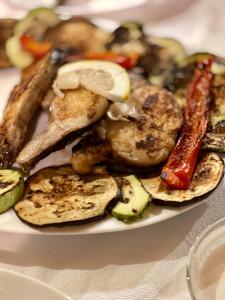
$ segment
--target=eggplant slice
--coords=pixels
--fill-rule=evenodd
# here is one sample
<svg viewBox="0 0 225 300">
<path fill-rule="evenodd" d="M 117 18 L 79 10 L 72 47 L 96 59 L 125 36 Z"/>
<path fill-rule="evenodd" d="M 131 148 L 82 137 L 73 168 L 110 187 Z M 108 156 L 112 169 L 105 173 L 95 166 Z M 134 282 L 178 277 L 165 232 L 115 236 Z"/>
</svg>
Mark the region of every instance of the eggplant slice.
<svg viewBox="0 0 225 300">
<path fill-rule="evenodd" d="M 164 89 L 154 86 L 148 85 L 144 85 L 136 89 L 135 89 L 131 96 L 136 106 L 136 109 L 139 115 L 138 119 L 127 121 L 110 121 L 107 132 L 107 138 L 112 149 L 113 153 L 115 159 L 130 166 L 137 167 L 148 167 L 156 165 L 166 160 L 171 151 L 174 147 L 178 132 L 182 125 L 183 120 L 182 111 L 171 93 Z"/>
<path fill-rule="evenodd" d="M 79 88 L 75 90 L 67 90 L 65 94 L 64 98 L 55 97 L 52 101 L 50 108 L 49 124 L 46 130 L 32 139 L 22 150 L 17 158 L 17 163 L 25 169 L 29 169 L 33 164 L 33 163 L 38 161 L 43 154 L 48 154 L 50 148 L 50 151 L 53 146 L 65 138 L 73 132 L 77 132 L 89 126 L 99 120 L 105 113 L 108 107 L 107 99 L 83 88 Z"/>
<path fill-rule="evenodd" d="M 69 166 L 62 166 L 64 167 L 46 168 L 41 170 L 29 178 L 26 184 L 25 192 L 23 198 L 15 206 L 15 211 L 19 218 L 32 225 L 39 226 L 66 224 L 70 225 L 72 223 L 82 223 L 102 218 L 109 213 L 112 207 L 116 204 L 120 197 L 120 190 L 114 177 L 108 175 L 102 176 L 93 175 L 87 176 L 80 176 Z"/>
<path fill-rule="evenodd" d="M 57 25 L 55 27 L 51 28 L 47 31 L 45 35 L 44 40 L 53 44 L 53 47 L 62 48 L 72 48 L 82 52 L 85 51 L 100 51 L 104 50 L 104 46 L 108 38 L 108 33 L 99 28 L 85 18 L 74 17 L 68 20 L 62 21 Z"/>
<path fill-rule="evenodd" d="M 192 181 L 189 189 L 185 190 L 176 190 L 168 189 L 162 182 L 159 175 L 153 175 L 147 178 L 141 179 L 141 181 L 144 187 L 152 196 L 153 202 L 160 205 L 177 206 L 188 204 L 194 200 L 200 199 L 198 198 L 204 195 L 216 188 L 222 177 L 224 172 L 224 162 L 217 154 L 213 153 L 205 153 L 200 160 L 194 173 Z"/>
<path fill-rule="evenodd" d="M 58 66 L 61 64 L 62 57 L 62 53 L 54 50 L 41 60 L 31 67 L 29 69 L 23 77 L 20 83 L 12 91 L 4 112 L 3 119 L 0 128 L 0 165 L 6 167 L 10 166 L 14 163 L 16 158 L 24 143 L 29 124 L 35 112 L 52 83 L 57 71 Z"/>
</svg>

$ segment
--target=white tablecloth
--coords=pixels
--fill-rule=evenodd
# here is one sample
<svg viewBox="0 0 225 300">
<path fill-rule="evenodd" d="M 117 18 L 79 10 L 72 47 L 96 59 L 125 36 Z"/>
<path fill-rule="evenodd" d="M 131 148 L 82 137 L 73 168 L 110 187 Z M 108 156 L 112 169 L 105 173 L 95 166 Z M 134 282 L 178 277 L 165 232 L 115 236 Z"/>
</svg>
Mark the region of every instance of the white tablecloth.
<svg viewBox="0 0 225 300">
<path fill-rule="evenodd" d="M 0 233 L 0 267 L 17 271 L 43 281 L 57 288 L 74 299 L 91 300 L 103 300 L 107 299 L 124 300 L 148 300 L 152 299 L 169 300 L 185 300 L 189 298 L 185 277 L 185 267 L 189 249 L 195 238 L 210 223 L 225 215 L 225 200 L 221 189 L 214 198 L 187 212 L 175 218 L 141 229 L 124 232 L 86 236 L 61 236 L 57 237 L 37 236 L 30 236 Z M 224 33 L 225 23 L 225 2 L 221 0 L 203 0 L 195 2 L 183 12 L 175 17 L 152 24 L 148 26 L 150 32 L 164 35 L 168 35 L 180 38 L 189 49 L 212 51 L 219 54 L 225 54 L 225 37 Z"/>
</svg>

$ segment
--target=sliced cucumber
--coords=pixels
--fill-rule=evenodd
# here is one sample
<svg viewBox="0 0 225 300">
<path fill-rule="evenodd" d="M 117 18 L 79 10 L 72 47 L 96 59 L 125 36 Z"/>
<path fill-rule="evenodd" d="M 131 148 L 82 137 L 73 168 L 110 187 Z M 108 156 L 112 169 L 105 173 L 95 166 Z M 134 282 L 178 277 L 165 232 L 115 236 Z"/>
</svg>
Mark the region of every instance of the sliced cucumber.
<svg viewBox="0 0 225 300">
<path fill-rule="evenodd" d="M 26 183 L 26 187 L 23 198 L 15 205 L 14 209 L 18 216 L 24 221 L 32 225 L 38 226 L 42 226 L 62 224 L 78 224 L 91 221 L 98 219 L 103 218 L 117 202 L 120 195 L 120 190 L 116 181 L 111 175 L 94 175 L 80 176 L 69 166 L 53 167 L 42 169 L 30 177 Z"/>
<path fill-rule="evenodd" d="M 154 203 L 161 205 L 174 206 L 178 206 L 190 203 L 198 199 L 201 199 L 201 197 L 216 188 L 222 177 L 224 172 L 224 165 L 223 161 L 217 154 L 213 153 L 205 153 L 202 157 L 198 164 L 193 176 L 190 186 L 187 190 L 181 190 L 169 189 L 167 186 L 163 184 L 160 178 L 160 174 L 154 174 L 146 178 L 141 180 L 144 187 L 152 196 Z"/>
<path fill-rule="evenodd" d="M 59 18 L 56 12 L 52 9 L 44 7 L 40 7 L 30 11 L 25 18 L 18 22 L 14 29 L 14 34 L 19 36 L 25 33 L 30 33 L 35 37 L 39 38 L 46 30 L 47 29 L 54 26 L 58 23 L 59 23 Z"/>
<path fill-rule="evenodd" d="M 6 53 L 11 63 L 18 68 L 21 69 L 28 67 L 34 60 L 33 56 L 27 52 L 22 49 L 20 42 L 19 37 L 15 36 L 13 36 L 6 41 L 5 50 L 6 48 Z"/>
<path fill-rule="evenodd" d="M 120 178 L 120 182 L 122 194 L 122 200 L 113 208 L 112 212 L 112 216 L 124 222 L 130 222 L 135 220 L 141 217 L 148 204 L 150 200 L 150 195 L 146 192 L 141 183 L 134 175 L 128 175 L 130 176 L 125 176 Z"/>
<path fill-rule="evenodd" d="M 6 211 L 10 208 L 19 200 L 23 193 L 24 187 L 24 182 L 21 174 L 19 171 L 11 169 L 0 169 L 0 213 L 2 213 Z"/>
</svg>

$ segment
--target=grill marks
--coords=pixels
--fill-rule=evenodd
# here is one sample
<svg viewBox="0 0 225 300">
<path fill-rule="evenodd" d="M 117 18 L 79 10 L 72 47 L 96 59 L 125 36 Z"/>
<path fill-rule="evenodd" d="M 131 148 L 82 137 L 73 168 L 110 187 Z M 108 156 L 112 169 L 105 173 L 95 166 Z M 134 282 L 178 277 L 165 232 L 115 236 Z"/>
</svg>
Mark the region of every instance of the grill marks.
<svg viewBox="0 0 225 300">
<path fill-rule="evenodd" d="M 144 85 L 134 91 L 132 95 L 133 99 L 137 105 L 139 116 L 138 120 L 132 120 L 129 122 L 117 121 L 110 124 L 107 136 L 110 144 L 113 150 L 114 157 L 122 162 L 132 166 L 141 167 L 149 167 L 160 163 L 166 159 L 173 148 L 174 147 L 177 133 L 182 124 L 182 112 L 176 101 L 171 93 L 158 87 L 148 85 Z"/>
</svg>

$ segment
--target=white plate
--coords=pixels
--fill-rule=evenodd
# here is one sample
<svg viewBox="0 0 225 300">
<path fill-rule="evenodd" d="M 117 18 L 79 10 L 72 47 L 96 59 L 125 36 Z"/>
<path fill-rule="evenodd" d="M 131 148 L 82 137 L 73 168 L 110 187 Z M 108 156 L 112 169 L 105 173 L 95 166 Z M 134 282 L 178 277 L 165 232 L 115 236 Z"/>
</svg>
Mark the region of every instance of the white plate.
<svg viewBox="0 0 225 300">
<path fill-rule="evenodd" d="M 41 300 L 72 300 L 71 298 L 66 296 L 60 292 L 53 288 L 39 281 L 16 272 L 0 269 L 0 299 L 3 300 Z"/>
<path fill-rule="evenodd" d="M 140 220 L 128 225 L 109 217 L 101 221 L 91 223 L 86 225 L 74 226 L 68 226 L 52 228 L 34 228 L 27 225 L 18 219 L 13 210 L 11 210 L 4 214 L 0 215 L 0 232 L 9 232 L 25 234 L 66 235 L 89 234 L 120 231 L 133 229 L 157 223 L 178 215 L 200 204 L 202 202 L 198 202 L 184 207 L 174 208 L 169 208 L 151 205 L 150 209 L 143 219 Z M 0 71 L 0 80 L 1 86 L 5 88 L 0 90 L 0 119 L 7 100 L 8 94 L 14 85 L 19 79 L 19 72 L 12 69 L 8 70 Z M 39 169 L 47 166 L 56 165 L 60 165 L 69 162 L 71 155 L 71 147 L 66 147 L 65 149 L 53 153 L 39 163 L 32 172 L 33 173 Z M 39 118 L 34 131 L 34 135 L 44 130 L 47 119 L 47 114 L 42 113 Z M 115 21 L 104 19 L 99 19 L 94 22 L 109 30 L 112 29 L 117 25 Z M 222 183 L 209 197 L 217 198 L 218 197 L 222 197 L 222 189 L 221 191 Z"/>
<path fill-rule="evenodd" d="M 128 230 L 145 226 L 160 222 L 167 219 L 178 215 L 198 205 L 198 203 L 187 206 L 178 208 L 169 208 L 152 205 L 149 211 L 144 218 L 132 224 L 128 225 L 109 217 L 103 220 L 85 225 L 60 227 L 56 228 L 44 228 L 40 229 L 31 227 L 21 221 L 15 214 L 13 210 L 12 210 L 0 215 L 0 232 L 9 232 L 27 234 L 43 234 L 58 235 L 81 234 L 88 234 L 110 232 Z M 19 79 L 19 72 L 12 69 L 8 70 L 0 71 L 0 84 L 5 88 L 0 90 L 0 119 L 10 90 Z M 52 165 L 60 165 L 69 162 L 71 155 L 71 147 L 65 147 L 67 148 L 53 153 L 39 163 L 32 172 L 32 173 L 44 167 Z M 47 114 L 41 114 L 34 132 L 34 134 L 43 130 L 47 119 Z M 212 195 L 217 195 L 218 189 Z"/>
</svg>

